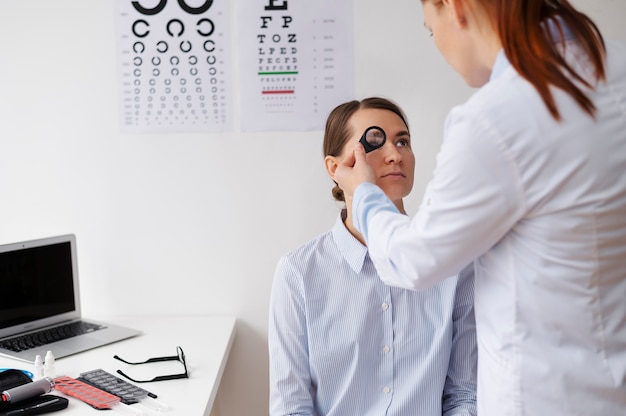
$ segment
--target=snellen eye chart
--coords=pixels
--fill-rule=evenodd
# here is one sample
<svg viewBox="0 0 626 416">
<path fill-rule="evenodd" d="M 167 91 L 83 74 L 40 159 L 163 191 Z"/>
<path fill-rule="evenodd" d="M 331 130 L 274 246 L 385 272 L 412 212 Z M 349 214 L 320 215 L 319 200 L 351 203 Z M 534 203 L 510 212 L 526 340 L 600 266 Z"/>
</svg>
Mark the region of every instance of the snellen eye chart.
<svg viewBox="0 0 626 416">
<path fill-rule="evenodd" d="M 239 70 L 240 118 L 242 131 L 277 130 L 322 130 L 328 112 L 338 104 L 354 98 L 353 30 L 352 1 L 326 0 L 305 1 L 297 0 L 238 1 L 236 20 L 242 29 L 238 31 L 239 49 Z"/>
<path fill-rule="evenodd" d="M 241 131 L 292 131 L 322 130 L 327 113 L 339 103 L 353 98 L 354 90 L 352 2 L 332 0 L 116 0 L 120 127 L 123 133 L 221 132 L 235 130 L 234 119 L 238 120 Z M 232 57 L 238 58 L 235 69 Z"/>
<path fill-rule="evenodd" d="M 117 41 L 120 96 L 119 118 L 122 132 L 220 132 L 232 129 L 233 118 L 232 63 L 230 19 L 227 0 L 141 0 L 137 1 L 117 0 Z"/>
</svg>

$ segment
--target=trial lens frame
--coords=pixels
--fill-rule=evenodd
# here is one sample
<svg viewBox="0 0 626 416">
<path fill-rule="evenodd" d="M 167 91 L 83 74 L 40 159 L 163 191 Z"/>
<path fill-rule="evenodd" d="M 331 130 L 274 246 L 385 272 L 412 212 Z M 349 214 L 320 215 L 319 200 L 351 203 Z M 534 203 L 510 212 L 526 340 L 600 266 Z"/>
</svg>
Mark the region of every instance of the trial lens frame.
<svg viewBox="0 0 626 416">
<path fill-rule="evenodd" d="M 178 379 L 189 378 L 189 375 L 186 363 L 184 352 L 180 346 L 177 346 L 177 356 L 169 356 L 149 358 L 148 360 L 140 362 L 129 362 L 116 355 L 112 357 L 129 365 L 138 365 L 150 363 L 169 361 L 178 361 L 182 363 L 184 367 L 184 373 L 180 374 L 166 375 L 154 377 L 153 379 L 147 380 L 137 380 L 130 377 L 118 368 L 117 373 L 136 383 L 142 383 Z"/>
<path fill-rule="evenodd" d="M 386 134 L 384 130 L 380 127 L 376 126 L 369 126 L 364 132 L 359 141 L 363 146 L 366 153 L 368 153 L 381 147 L 385 144 L 386 140 Z"/>
</svg>

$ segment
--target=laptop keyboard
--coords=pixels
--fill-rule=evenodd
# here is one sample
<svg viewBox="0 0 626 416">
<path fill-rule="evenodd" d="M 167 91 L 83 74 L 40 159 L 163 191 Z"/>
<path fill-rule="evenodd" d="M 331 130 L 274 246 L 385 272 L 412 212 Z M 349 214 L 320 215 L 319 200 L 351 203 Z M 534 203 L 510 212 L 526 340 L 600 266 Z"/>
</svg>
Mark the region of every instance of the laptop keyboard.
<svg viewBox="0 0 626 416">
<path fill-rule="evenodd" d="M 0 347 L 14 352 L 18 352 L 49 344 L 58 341 L 105 328 L 104 326 L 80 321 L 67 324 L 40 331 L 19 336 L 0 341 Z"/>
</svg>

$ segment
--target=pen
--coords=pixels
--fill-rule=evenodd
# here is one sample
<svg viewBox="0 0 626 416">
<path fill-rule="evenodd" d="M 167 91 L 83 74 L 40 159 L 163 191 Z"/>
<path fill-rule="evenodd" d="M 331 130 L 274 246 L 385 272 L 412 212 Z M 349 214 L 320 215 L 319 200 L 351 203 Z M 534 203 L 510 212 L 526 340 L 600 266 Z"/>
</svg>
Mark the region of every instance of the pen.
<svg viewBox="0 0 626 416">
<path fill-rule="evenodd" d="M 59 402 L 59 398 L 55 398 L 48 401 L 24 408 L 9 411 L 5 413 L 6 416 L 15 415 L 32 410 L 40 408 L 51 405 L 55 403 Z"/>
<path fill-rule="evenodd" d="M 55 383 L 53 379 L 46 377 L 42 379 L 6 390 L 1 393 L 0 401 L 7 403 L 12 403 L 17 402 L 34 397 L 50 392 L 54 387 Z"/>
</svg>

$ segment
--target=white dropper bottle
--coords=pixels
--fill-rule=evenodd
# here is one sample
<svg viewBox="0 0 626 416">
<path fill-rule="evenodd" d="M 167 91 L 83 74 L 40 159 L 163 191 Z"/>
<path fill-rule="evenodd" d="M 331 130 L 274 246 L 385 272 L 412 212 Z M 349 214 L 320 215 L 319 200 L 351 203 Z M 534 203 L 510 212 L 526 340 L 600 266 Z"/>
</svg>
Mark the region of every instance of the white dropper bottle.
<svg viewBox="0 0 626 416">
<path fill-rule="evenodd" d="M 35 370 L 34 375 L 34 380 L 38 380 L 44 377 L 44 363 L 42 358 L 41 355 L 37 354 L 35 358 L 34 365 Z"/>
<path fill-rule="evenodd" d="M 48 350 L 45 357 L 44 362 L 44 373 L 45 377 L 49 377 L 53 379 L 56 377 L 55 366 L 55 359 L 52 353 L 52 351 Z"/>
</svg>

